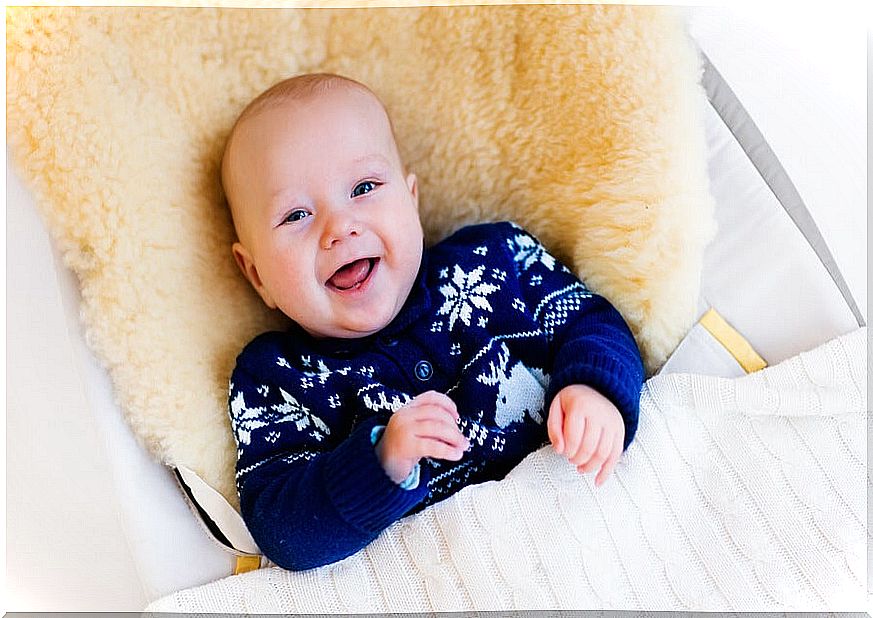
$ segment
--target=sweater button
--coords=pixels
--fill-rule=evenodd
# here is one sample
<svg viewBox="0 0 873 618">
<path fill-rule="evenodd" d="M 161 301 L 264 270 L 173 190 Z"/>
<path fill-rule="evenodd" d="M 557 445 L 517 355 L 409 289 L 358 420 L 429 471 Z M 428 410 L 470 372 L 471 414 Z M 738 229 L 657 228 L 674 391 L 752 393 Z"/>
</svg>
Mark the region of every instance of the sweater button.
<svg viewBox="0 0 873 618">
<path fill-rule="evenodd" d="M 394 347 L 398 344 L 398 340 L 395 338 L 392 337 L 385 339 L 384 344 L 388 347 Z"/>
<path fill-rule="evenodd" d="M 414 372 L 417 378 L 422 381 L 426 381 L 430 379 L 433 373 L 433 369 L 431 364 L 429 362 L 422 360 L 417 363 L 415 367 Z"/>
</svg>

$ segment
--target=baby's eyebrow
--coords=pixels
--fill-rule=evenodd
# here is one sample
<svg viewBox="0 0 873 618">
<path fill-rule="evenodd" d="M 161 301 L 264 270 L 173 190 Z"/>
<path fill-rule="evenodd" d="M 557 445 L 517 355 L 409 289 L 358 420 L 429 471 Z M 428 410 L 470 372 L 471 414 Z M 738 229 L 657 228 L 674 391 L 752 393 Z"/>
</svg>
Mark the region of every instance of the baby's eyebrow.
<svg viewBox="0 0 873 618">
<path fill-rule="evenodd" d="M 292 189 L 278 189 L 272 193 L 267 203 L 268 211 L 271 217 L 276 217 L 281 218 L 289 211 L 302 206 Z"/>
<path fill-rule="evenodd" d="M 356 158 L 352 160 L 352 164 L 357 164 L 371 162 L 375 162 L 380 163 L 383 165 L 388 165 L 388 159 L 382 155 L 377 153 L 365 155 Z"/>
<path fill-rule="evenodd" d="M 290 189 L 277 189 L 270 195 L 269 200 L 269 205 L 275 206 L 284 201 L 282 198 L 293 193 Z"/>
</svg>

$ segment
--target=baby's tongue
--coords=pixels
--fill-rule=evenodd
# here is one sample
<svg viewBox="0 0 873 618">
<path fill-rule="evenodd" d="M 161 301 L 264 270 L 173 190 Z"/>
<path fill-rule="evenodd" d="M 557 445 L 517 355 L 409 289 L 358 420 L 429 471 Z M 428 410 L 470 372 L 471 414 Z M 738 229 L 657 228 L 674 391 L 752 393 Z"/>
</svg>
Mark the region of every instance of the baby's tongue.
<svg viewBox="0 0 873 618">
<path fill-rule="evenodd" d="M 368 259 L 359 259 L 341 268 L 329 279 L 329 283 L 340 289 L 348 289 L 365 279 L 370 267 L 370 263 Z"/>
</svg>

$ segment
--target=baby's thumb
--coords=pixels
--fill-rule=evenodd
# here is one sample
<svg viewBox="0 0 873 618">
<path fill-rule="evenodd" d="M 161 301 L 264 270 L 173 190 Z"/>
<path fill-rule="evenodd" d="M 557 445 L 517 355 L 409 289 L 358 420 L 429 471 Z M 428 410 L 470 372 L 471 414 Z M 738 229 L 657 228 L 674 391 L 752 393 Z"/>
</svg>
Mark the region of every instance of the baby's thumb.
<svg viewBox="0 0 873 618">
<path fill-rule="evenodd" d="M 557 453 L 562 454 L 564 446 L 563 439 L 563 412 L 559 396 L 556 396 L 551 403 L 548 415 L 547 424 L 547 428 L 550 441 Z"/>
</svg>

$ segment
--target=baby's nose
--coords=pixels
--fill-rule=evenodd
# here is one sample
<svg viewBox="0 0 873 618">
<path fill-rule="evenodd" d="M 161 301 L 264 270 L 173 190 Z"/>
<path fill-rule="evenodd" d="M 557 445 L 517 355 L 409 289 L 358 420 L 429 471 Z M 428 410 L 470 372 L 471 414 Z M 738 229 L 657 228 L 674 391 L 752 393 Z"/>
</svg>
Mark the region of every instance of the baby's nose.
<svg viewBox="0 0 873 618">
<path fill-rule="evenodd" d="M 321 244 L 324 249 L 328 250 L 338 243 L 350 237 L 357 236 L 360 234 L 360 226 L 353 218 L 345 216 L 333 216 L 325 227 Z"/>
</svg>

